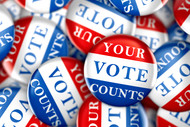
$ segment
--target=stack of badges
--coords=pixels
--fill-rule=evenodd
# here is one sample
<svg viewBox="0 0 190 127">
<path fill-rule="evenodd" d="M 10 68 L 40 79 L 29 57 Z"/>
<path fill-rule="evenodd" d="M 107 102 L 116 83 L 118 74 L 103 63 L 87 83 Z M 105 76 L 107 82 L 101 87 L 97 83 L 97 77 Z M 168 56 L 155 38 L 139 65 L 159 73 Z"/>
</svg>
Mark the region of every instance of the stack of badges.
<svg viewBox="0 0 190 127">
<path fill-rule="evenodd" d="M 190 4 L 190 0 L 0 0 L 0 126 L 5 127 L 167 127 L 190 127 L 190 42 L 190 28 L 189 24 Z"/>
<path fill-rule="evenodd" d="M 68 49 L 67 40 L 65 34 L 52 22 L 46 19 L 38 17 L 27 17 L 19 20 L 15 23 L 15 36 L 14 43 L 11 50 L 6 58 L 3 62 L 3 65 L 7 73 L 13 78 L 25 84 L 27 84 L 28 83 L 33 72 L 38 68 L 40 64 L 52 58 L 54 58 L 60 56 L 67 56 L 68 54 Z"/>
<path fill-rule="evenodd" d="M 0 1 L 0 4 L 3 4 L 8 10 L 12 16 L 12 17 L 14 20 L 18 20 L 20 18 L 21 8 L 15 1 L 11 0 L 3 0 L 5 1 Z"/>
<path fill-rule="evenodd" d="M 22 6 L 22 7 L 31 12 L 44 13 L 49 13 L 60 9 L 65 6 L 66 6 L 66 4 L 70 1 L 68 0 L 15 0 L 16 2 Z"/>
<path fill-rule="evenodd" d="M 0 18 L 0 61 L 2 61 L 6 56 L 9 52 L 13 43 L 14 39 L 14 26 L 12 18 L 10 14 L 6 8 L 2 5 L 0 5 L 0 17 L 4 17 L 2 18 Z"/>
<path fill-rule="evenodd" d="M 142 127 L 148 127 L 148 120 L 144 110 L 141 104 L 139 103 L 126 107 L 116 107 L 108 105 L 103 103 L 97 99 L 93 97 L 90 97 L 84 102 L 80 109 L 78 116 L 77 123 L 77 127 L 135 127 L 133 126 Z"/>
<path fill-rule="evenodd" d="M 74 0 L 69 7 L 67 15 L 66 20 L 67 33 L 72 43 L 82 52 L 86 54 L 87 54 L 92 47 L 100 40 L 104 37 L 107 36 L 117 34 L 128 34 L 133 35 L 135 31 L 136 26 L 134 17 L 128 16 L 120 13 L 111 7 L 108 6 L 103 3 L 100 2 L 95 0 L 81 0 L 83 1 L 78 0 Z"/>
<path fill-rule="evenodd" d="M 190 1 L 188 0 L 175 0 L 174 3 L 174 14 L 176 21 L 183 30 L 188 34 L 190 34 L 190 9 L 189 11 L 190 7 Z"/>
<path fill-rule="evenodd" d="M 182 41 L 173 41 L 175 42 L 170 42 L 165 44 L 158 49 L 154 54 L 156 58 L 158 67 L 158 73 L 156 85 L 149 95 L 149 96 L 158 106 L 170 111 L 180 112 L 190 110 L 190 103 L 189 99 L 190 87 L 190 59 L 189 61 L 190 53 L 190 44 L 186 42 Z"/>
<path fill-rule="evenodd" d="M 139 0 L 141 1 L 137 0 L 110 0 L 111 3 L 117 8 L 124 13 L 125 13 L 138 16 L 148 15 L 153 13 L 158 10 L 165 5 L 165 3 L 169 0 Z"/>
<path fill-rule="evenodd" d="M 156 80 L 157 72 L 156 74 L 157 69 L 155 57 L 148 46 L 140 40 L 134 37 L 126 35 L 114 35 L 103 39 L 91 49 L 87 56 L 85 63 L 84 71 L 86 82 L 91 92 L 95 96 L 101 101 L 110 105 L 119 106 L 129 106 L 138 102 L 144 99 L 149 93 L 154 86 Z"/>
<path fill-rule="evenodd" d="M 150 48 L 153 52 L 157 49 L 162 45 L 168 41 L 168 37 L 167 30 L 161 21 L 154 15 L 151 15 L 147 16 L 138 16 L 137 19 L 137 26 L 135 34 L 135 38 L 136 37 L 140 39 L 146 43 Z"/>
<path fill-rule="evenodd" d="M 38 68 L 34 73 L 29 83 L 28 92 L 28 96 L 29 102 L 33 112 L 36 116 L 38 118 L 43 122 L 51 126 L 64 126 L 75 125 L 76 123 L 76 119 L 78 112 L 79 109 L 84 100 L 90 96 L 91 95 L 86 85 L 83 74 L 83 63 L 73 58 L 65 57 L 61 57 L 63 58 L 56 58 L 48 61 Z"/>
</svg>

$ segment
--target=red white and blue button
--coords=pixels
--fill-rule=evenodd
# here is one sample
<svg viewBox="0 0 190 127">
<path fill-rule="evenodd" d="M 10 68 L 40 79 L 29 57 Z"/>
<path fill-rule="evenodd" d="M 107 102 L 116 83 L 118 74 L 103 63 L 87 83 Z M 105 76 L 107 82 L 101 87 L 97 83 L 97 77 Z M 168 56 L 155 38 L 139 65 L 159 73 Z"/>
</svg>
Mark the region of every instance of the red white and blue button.
<svg viewBox="0 0 190 127">
<path fill-rule="evenodd" d="M 190 6 L 190 1 L 188 0 L 175 0 L 174 3 L 174 9 L 173 7 L 174 11 L 174 14 L 176 21 L 181 28 L 188 34 L 190 34 L 190 8 L 189 10 Z"/>
<path fill-rule="evenodd" d="M 157 49 L 162 45 L 168 41 L 168 35 L 167 30 L 161 21 L 154 15 L 150 15 L 146 16 L 138 16 L 137 19 L 137 27 L 135 33 L 135 37 L 139 38 L 141 40 L 147 44 L 154 53 L 156 49 Z"/>
<path fill-rule="evenodd" d="M 1 16 L 0 21 L 0 61 L 2 61 L 6 56 L 9 52 L 13 43 L 14 39 L 14 27 L 13 20 L 10 13 L 8 12 L 7 8 L 2 5 L 0 5 L 0 18 Z"/>
<path fill-rule="evenodd" d="M 69 1 L 70 0 L 15 0 L 16 2 L 22 6 L 22 7 L 31 12 L 44 13 L 50 13 L 58 10 L 65 6 L 66 6 Z"/>
<path fill-rule="evenodd" d="M 32 17 L 28 17 L 20 19 L 15 22 L 15 37 L 13 45 L 8 55 L 4 60 L 3 62 L 3 66 L 6 71 L 12 78 L 25 84 L 29 84 L 28 83 L 32 74 L 39 66 L 39 65 L 52 58 L 63 56 L 68 56 L 68 47 L 66 35 L 63 32 L 56 24 L 46 19 L 39 17 L 35 17 L 30 16 Z"/>
<path fill-rule="evenodd" d="M 156 51 L 154 54 L 156 58 L 157 62 L 158 70 L 158 74 L 156 84 L 155 86 L 149 95 L 149 96 L 155 104 L 164 109 L 171 111 L 180 112 L 190 110 L 190 101 L 189 97 L 190 93 L 190 58 L 189 60 L 190 54 L 190 44 L 186 42 L 182 41 L 172 41 L 174 42 L 169 42 L 165 44 L 158 49 Z"/>
<path fill-rule="evenodd" d="M 148 127 L 148 120 L 145 112 L 144 109 L 140 103 L 137 103 L 133 105 L 126 107 L 117 107 L 105 104 L 106 103 L 103 103 L 94 97 L 92 96 L 86 100 L 81 107 L 78 114 L 77 121 L 77 127 Z"/>
<path fill-rule="evenodd" d="M 161 108 L 158 110 L 157 117 L 157 127 L 189 127 L 190 125 L 190 109 L 189 111 L 181 112 L 172 112 Z"/>
<path fill-rule="evenodd" d="M 118 9 L 122 12 L 124 13 L 133 15 L 138 16 L 148 15 L 153 13 L 158 10 L 165 5 L 165 3 L 169 0 L 110 0 L 111 3 Z"/>
<path fill-rule="evenodd" d="M 125 15 L 117 11 L 113 8 L 108 6 L 103 2 L 98 1 L 94 0 L 74 0 L 69 7 L 66 19 L 67 35 L 68 33 L 69 38 L 74 45 L 82 52 L 86 54 L 87 54 L 92 47 L 100 40 L 104 37 L 107 36 L 117 34 L 125 34 L 134 35 L 135 29 L 136 28 L 135 17 L 131 16 Z"/>
<path fill-rule="evenodd" d="M 85 82 L 85 80 L 83 74 L 83 66 L 84 66 L 82 62 L 76 59 L 67 57 L 63 57 L 59 58 L 55 58 L 51 60 L 48 61 L 40 66 L 34 73 L 29 83 L 28 90 L 28 97 L 30 106 L 33 112 L 36 116 L 39 119 L 43 122 L 51 126 L 56 126 L 60 127 L 67 126 L 73 126 L 76 124 L 76 120 L 78 112 L 78 111 L 84 100 L 88 98 L 91 94 Z"/>
<path fill-rule="evenodd" d="M 153 87 L 154 87 L 157 75 L 156 70 L 157 72 L 157 66 L 155 57 L 150 49 L 145 43 L 138 39 L 134 37 L 127 35 L 123 35 L 113 35 L 105 38 L 100 41 L 90 50 L 85 61 L 84 73 L 86 82 L 89 88 L 93 95 L 103 102 L 110 105 L 117 106 L 129 106 L 138 102 L 145 98 L 149 93 Z"/>
</svg>

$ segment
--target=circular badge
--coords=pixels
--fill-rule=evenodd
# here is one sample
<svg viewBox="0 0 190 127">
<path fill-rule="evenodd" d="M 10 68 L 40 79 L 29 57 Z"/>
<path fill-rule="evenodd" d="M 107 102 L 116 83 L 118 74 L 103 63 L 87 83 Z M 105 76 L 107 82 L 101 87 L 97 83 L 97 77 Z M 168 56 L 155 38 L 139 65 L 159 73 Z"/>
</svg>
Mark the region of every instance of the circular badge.
<svg viewBox="0 0 190 127">
<path fill-rule="evenodd" d="M 135 127 L 133 126 L 142 127 L 148 127 L 148 120 L 145 112 L 141 104 L 139 103 L 126 107 L 117 107 L 108 105 L 103 103 L 97 99 L 92 96 L 86 100 L 81 107 L 78 114 L 77 121 L 77 127 Z"/>
<path fill-rule="evenodd" d="M 154 53 L 156 49 L 157 49 L 162 45 L 168 41 L 168 35 L 167 30 L 161 21 L 154 15 L 150 15 L 146 16 L 138 16 L 137 19 L 137 27 L 135 33 L 135 37 L 139 38 L 141 40 L 147 44 Z"/>
<path fill-rule="evenodd" d="M 185 41 L 190 42 L 190 37 L 186 32 L 182 30 L 180 26 L 176 23 L 174 23 L 170 26 L 172 27 L 169 27 L 168 32 L 170 42 L 171 41 L 177 40 L 181 40 Z"/>
<path fill-rule="evenodd" d="M 75 125 L 76 123 L 76 118 L 79 109 L 84 100 L 90 96 L 91 94 L 86 85 L 83 74 L 83 63 L 73 58 L 65 57 L 61 57 L 63 58 L 57 58 L 50 60 L 43 64 L 36 70 L 31 78 L 28 88 L 28 97 L 30 105 L 34 114 L 43 122 L 51 126 L 64 126 Z"/>
<path fill-rule="evenodd" d="M 3 60 L 3 65 L 7 73 L 13 78 L 23 83 L 28 84 L 28 83 L 33 72 L 38 68 L 40 64 L 52 58 L 58 57 L 61 56 L 67 56 L 68 54 L 68 48 L 66 36 L 58 26 L 52 22 L 46 19 L 39 17 L 27 17 L 16 21 L 15 26 L 15 37 L 13 45 L 8 55 L 4 61 Z"/>
<path fill-rule="evenodd" d="M 173 9 L 173 0 L 168 0 L 167 4 L 154 13 L 162 22 L 166 28 L 170 27 L 170 25 L 174 22 L 175 18 L 174 20 Z"/>
<path fill-rule="evenodd" d="M 187 0 L 182 0 L 178 1 L 180 0 L 175 0 L 174 3 L 174 14 L 176 21 L 181 28 L 188 34 L 190 34 L 190 12 L 189 10 L 190 6 L 190 2 Z"/>
<path fill-rule="evenodd" d="M 148 15 L 153 13 L 158 10 L 165 5 L 165 3 L 169 0 L 139 0 L 141 1 L 137 0 L 110 0 L 111 3 L 118 9 L 124 13 L 130 14 L 132 15 L 139 16 Z"/>
<path fill-rule="evenodd" d="M 27 91 L 26 87 L 23 86 L 23 84 L 20 84 L 20 86 L 8 86 L 0 89 L 0 101 L 1 105 L 0 106 L 0 126 L 3 127 L 22 127 L 20 126 L 31 127 L 33 126 L 38 127 L 49 127 L 43 123 L 36 118 L 31 111 L 29 107 L 29 104 L 27 100 Z"/>
<path fill-rule="evenodd" d="M 3 4 L 8 10 L 12 16 L 12 17 L 14 20 L 14 21 L 19 19 L 20 18 L 21 8 L 14 0 L 6 0 L 4 1 L 0 1 L 0 4 Z"/>
<path fill-rule="evenodd" d="M 0 21 L 0 61 L 4 59 L 9 52 L 13 43 L 14 39 L 14 26 L 12 18 L 10 14 L 6 8 L 2 5 L 0 5 L 0 18 L 1 16 Z"/>
<path fill-rule="evenodd" d="M 106 36 L 117 34 L 126 34 L 133 35 L 135 31 L 136 26 L 135 19 L 133 16 L 129 16 L 122 14 L 111 7 L 107 6 L 104 2 L 100 2 L 95 0 L 74 0 L 69 7 L 68 12 L 66 17 L 66 21 L 67 33 L 72 43 L 82 52 L 86 54 L 87 54 L 92 47 L 102 38 Z"/>
<path fill-rule="evenodd" d="M 189 118 L 190 120 L 190 111 L 182 112 L 173 112 L 165 110 L 161 108 L 158 110 L 157 117 L 157 127 L 167 127 L 165 126 L 170 127 L 189 127 L 190 125 Z"/>
<path fill-rule="evenodd" d="M 158 74 L 156 84 L 155 86 L 149 95 L 153 102 L 158 105 L 158 106 L 170 111 L 174 111 L 178 112 L 190 110 L 190 84 L 189 86 L 190 80 L 190 58 L 189 60 L 190 54 L 190 44 L 186 42 L 182 41 L 174 41 L 165 44 L 158 49 L 154 54 L 156 58 L 157 62 L 158 70 Z"/>
<path fill-rule="evenodd" d="M 16 2 L 22 6 L 22 7 L 31 12 L 44 13 L 50 13 L 54 11 L 58 10 L 65 6 L 70 1 L 68 0 L 15 0 Z"/>
<path fill-rule="evenodd" d="M 157 74 L 156 71 L 157 69 L 155 57 L 148 46 L 140 40 L 134 37 L 126 35 L 113 35 L 101 40 L 101 41 L 94 46 L 88 54 L 85 63 L 84 72 L 86 81 L 89 88 L 93 95 L 97 97 L 101 101 L 110 105 L 119 106 L 129 106 L 138 102 L 145 98 L 154 86 L 155 84 Z"/>
</svg>

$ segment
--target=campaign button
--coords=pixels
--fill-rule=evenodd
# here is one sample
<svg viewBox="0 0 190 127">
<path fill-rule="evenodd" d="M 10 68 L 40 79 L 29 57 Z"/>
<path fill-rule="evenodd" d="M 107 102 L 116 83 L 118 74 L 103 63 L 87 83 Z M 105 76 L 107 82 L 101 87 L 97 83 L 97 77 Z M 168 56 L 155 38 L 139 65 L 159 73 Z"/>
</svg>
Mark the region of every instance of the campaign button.
<svg viewBox="0 0 190 127">
<path fill-rule="evenodd" d="M 108 6 L 103 2 L 98 1 L 94 0 L 75 0 L 70 4 L 66 18 L 66 23 L 67 33 L 69 38 L 74 45 L 82 52 L 86 54 L 87 54 L 92 47 L 100 40 L 106 36 L 117 34 L 125 34 L 134 35 L 135 29 L 136 28 L 135 17 L 133 16 L 129 16 L 121 13 L 117 11 L 112 7 Z"/>
<path fill-rule="evenodd" d="M 23 127 L 21 126 L 28 127 L 34 126 L 41 127 L 49 127 L 37 119 L 31 111 L 29 107 L 28 101 L 27 98 L 27 87 L 26 87 L 22 84 L 21 84 L 17 86 L 10 86 L 4 87 L 0 89 L 0 104 L 1 102 L 0 109 L 0 126 L 3 127 Z"/>
<path fill-rule="evenodd" d="M 181 112 L 172 112 L 161 108 L 158 110 L 157 117 L 157 127 L 166 127 L 164 126 L 171 127 L 189 127 L 190 125 L 190 120 L 189 122 L 190 116 L 190 109 L 189 111 Z"/>
<path fill-rule="evenodd" d="M 21 8 L 14 0 L 3 0 L 5 1 L 0 1 L 0 4 L 3 4 L 8 10 L 12 16 L 12 17 L 14 20 L 14 21 L 19 19 L 20 18 Z"/>
<path fill-rule="evenodd" d="M 138 16 L 148 15 L 153 13 L 158 10 L 166 4 L 168 0 L 139 0 L 141 1 L 137 0 L 110 0 L 111 3 L 118 9 L 124 13 L 133 15 Z"/>
<path fill-rule="evenodd" d="M 155 86 L 149 95 L 152 101 L 160 107 L 164 109 L 172 111 L 179 112 L 190 110 L 190 80 L 190 59 L 189 61 L 190 53 L 190 44 L 186 42 L 182 41 L 172 41 L 174 42 L 169 42 L 165 44 L 158 49 L 156 51 L 154 54 L 156 58 L 158 70 L 157 71 L 158 74 L 157 79 Z"/>
<path fill-rule="evenodd" d="M 135 37 L 139 38 L 141 40 L 147 44 L 154 53 L 156 49 L 157 49 L 162 45 L 168 41 L 168 35 L 167 30 L 161 21 L 154 15 L 150 15 L 146 16 L 138 16 L 136 20 L 137 20 L 137 27 L 135 33 Z"/>
<path fill-rule="evenodd" d="M 36 116 L 39 119 L 43 122 L 51 126 L 61 126 L 59 127 L 68 126 L 72 126 L 76 124 L 76 119 L 78 112 L 79 109 L 84 100 L 90 96 L 91 94 L 86 85 L 85 80 L 83 74 L 83 63 L 80 61 L 76 59 L 67 57 L 59 57 L 48 61 L 40 66 L 34 73 L 32 76 L 28 86 L 28 95 L 29 103 L 31 107 L 33 112 Z"/>
<path fill-rule="evenodd" d="M 167 4 L 154 13 L 162 22 L 166 28 L 170 27 L 170 25 L 174 22 L 175 18 L 174 20 L 173 7 L 173 0 L 168 0 Z"/>
<path fill-rule="evenodd" d="M 9 52 L 13 43 L 14 39 L 14 26 L 12 18 L 10 14 L 6 8 L 2 5 L 0 3 L 0 18 L 1 16 L 0 21 L 0 61 L 2 61 L 6 56 Z"/>
<path fill-rule="evenodd" d="M 172 41 L 176 40 L 180 40 L 190 42 L 190 37 L 186 32 L 182 30 L 180 26 L 176 23 L 176 22 L 172 24 L 168 29 L 169 40 Z"/>
<path fill-rule="evenodd" d="M 31 12 L 44 13 L 50 13 L 54 11 L 58 10 L 65 6 L 66 6 L 69 1 L 70 0 L 15 0 L 18 4 L 27 10 Z"/>
<path fill-rule="evenodd" d="M 145 112 L 144 109 L 140 103 L 137 103 L 133 105 L 126 107 L 117 107 L 105 104 L 94 97 L 92 96 L 86 100 L 81 107 L 78 114 L 77 121 L 77 127 L 135 127 L 133 126 L 140 127 L 148 127 L 148 120 Z"/>
<path fill-rule="evenodd" d="M 190 9 L 189 11 L 190 5 L 190 1 L 188 0 L 182 0 L 178 1 L 180 0 L 175 0 L 174 3 L 174 7 L 173 5 L 175 19 L 179 26 L 188 34 L 190 34 Z"/>
<path fill-rule="evenodd" d="M 114 35 L 107 37 L 103 39 L 92 48 L 88 54 L 85 61 L 84 72 L 85 79 L 88 86 L 93 95 L 97 97 L 101 101 L 107 104 L 115 106 L 129 106 L 138 102 L 144 99 L 149 93 L 153 87 L 154 87 L 157 75 L 156 70 L 157 72 L 157 67 L 156 60 L 152 52 L 148 46 L 143 42 L 137 38 L 127 35 L 123 35 Z"/>
<path fill-rule="evenodd" d="M 32 74 L 39 66 L 39 65 L 52 58 L 63 56 L 67 56 L 68 54 L 68 47 L 67 40 L 66 36 L 58 26 L 54 23 L 53 22 L 43 18 L 39 17 L 35 17 L 30 16 L 32 17 L 28 17 L 20 19 L 15 22 L 15 37 L 13 45 L 9 53 L 3 62 L 3 66 L 6 71 L 10 76 L 16 80 L 26 84 L 28 84 L 29 81 Z"/>
</svg>

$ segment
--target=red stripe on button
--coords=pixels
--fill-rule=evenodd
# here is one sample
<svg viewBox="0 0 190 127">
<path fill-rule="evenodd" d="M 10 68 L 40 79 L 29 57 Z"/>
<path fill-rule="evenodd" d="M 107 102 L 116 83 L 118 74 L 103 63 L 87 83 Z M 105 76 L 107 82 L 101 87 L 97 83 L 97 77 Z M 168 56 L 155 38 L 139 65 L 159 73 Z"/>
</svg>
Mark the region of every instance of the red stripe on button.
<svg viewBox="0 0 190 127">
<path fill-rule="evenodd" d="M 86 84 L 84 77 L 84 71 L 83 73 L 84 64 L 80 61 L 76 59 L 67 57 L 62 57 L 62 60 L 67 70 L 70 75 L 71 79 L 72 77 L 72 82 L 73 80 L 75 87 L 76 85 L 77 90 L 79 93 L 83 101 L 87 99 L 91 94 Z"/>
<path fill-rule="evenodd" d="M 188 17 L 190 13 L 190 8 L 189 10 L 190 6 L 190 1 L 184 0 L 175 0 L 174 3 L 174 15 L 178 24 L 181 26 L 187 18 Z"/>
<path fill-rule="evenodd" d="M 25 8 L 26 2 L 26 0 L 15 0 L 18 4 L 24 8 Z"/>
<path fill-rule="evenodd" d="M 167 33 L 167 31 L 165 27 L 162 22 L 161 22 L 159 18 L 158 18 L 154 15 L 150 15 L 146 16 L 138 16 L 136 19 L 137 25 L 137 29 L 140 28 L 140 29 L 144 29 L 154 31 L 160 32 Z"/>
<path fill-rule="evenodd" d="M 175 97 L 165 105 L 161 108 L 163 108 L 170 111 L 180 112 L 190 110 L 190 83 L 188 86 Z"/>
<path fill-rule="evenodd" d="M 77 23 L 72 21 L 68 19 L 66 19 L 66 25 L 68 32 L 67 32 L 70 39 L 73 44 L 81 51 L 86 54 L 88 53 L 90 49 L 95 45 L 93 44 L 97 42 L 101 39 L 100 38 L 106 37 L 105 36 L 98 33 L 97 32 L 90 29 Z"/>
<path fill-rule="evenodd" d="M 152 52 L 148 46 L 143 42 L 137 38 L 128 35 L 124 35 L 120 34 L 121 35 L 116 35 L 110 36 L 106 38 L 105 38 L 99 43 L 97 43 L 95 47 L 89 52 L 93 53 L 108 56 L 121 58 L 126 59 L 143 62 L 147 63 L 151 63 L 156 64 L 156 60 Z M 116 48 L 114 47 L 119 47 L 117 52 L 123 51 L 121 52 L 123 53 L 116 54 L 115 51 Z M 144 52 L 143 55 L 139 55 L 139 51 L 142 51 L 143 48 Z M 106 50 L 106 42 L 108 46 L 109 44 L 109 51 Z M 130 55 L 126 55 L 126 51 L 128 54 Z M 121 48 L 121 47 L 123 47 L 122 51 Z M 127 51 L 127 47 L 129 48 Z M 112 43 L 113 42 L 115 43 Z"/>
<path fill-rule="evenodd" d="M 86 100 L 81 107 L 78 114 L 77 125 L 77 127 L 93 127 L 97 126 L 98 127 L 102 127 L 101 124 L 102 120 L 101 122 L 102 117 L 102 115 L 101 117 L 103 111 L 102 110 L 102 105 L 101 107 L 102 102 L 101 102 L 93 96 L 92 96 Z"/>
<path fill-rule="evenodd" d="M 28 28 L 31 22 L 33 17 L 25 17 L 27 18 L 23 18 L 15 22 L 15 37 L 13 45 L 9 53 L 5 59 L 4 58 L 2 65 L 3 63 L 3 66 L 8 74 L 11 75 L 12 72 L 17 59 L 19 53 L 23 42 L 26 34 L 28 30 Z M 29 24 L 26 24 L 27 23 Z"/>
<path fill-rule="evenodd" d="M 177 126 L 167 121 L 161 117 L 159 116 L 157 116 L 157 127 L 177 127 Z"/>
</svg>

